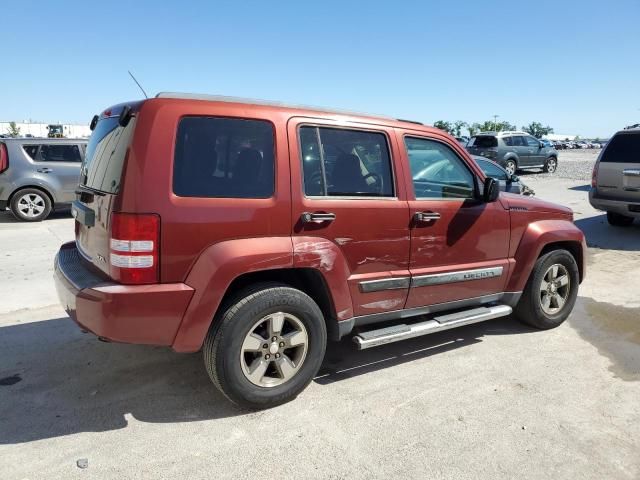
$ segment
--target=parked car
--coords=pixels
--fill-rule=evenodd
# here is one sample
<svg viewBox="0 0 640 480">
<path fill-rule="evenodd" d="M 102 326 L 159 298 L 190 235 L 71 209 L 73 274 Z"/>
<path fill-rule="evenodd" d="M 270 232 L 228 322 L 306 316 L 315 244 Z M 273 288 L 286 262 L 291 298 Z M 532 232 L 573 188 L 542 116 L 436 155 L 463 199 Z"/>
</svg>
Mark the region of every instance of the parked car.
<svg viewBox="0 0 640 480">
<path fill-rule="evenodd" d="M 485 175 L 496 179 L 499 183 L 500 190 L 505 192 L 532 196 L 536 194 L 531 188 L 524 184 L 518 176 L 514 174 L 510 174 L 502 167 L 496 163 L 486 158 L 479 156 L 472 156 Z"/>
<path fill-rule="evenodd" d="M 640 218 L 640 128 L 620 130 L 609 140 L 606 146 L 600 153 L 593 170 L 589 201 L 595 209 L 606 211 L 608 222 L 615 226 L 628 226 L 632 224 L 635 218 Z"/>
<path fill-rule="evenodd" d="M 471 154 L 478 155 L 491 159 L 504 168 L 510 174 L 514 174 L 517 170 L 533 168 L 541 168 L 546 172 L 551 173 L 555 172 L 558 162 L 558 152 L 552 147 L 548 147 L 534 137 L 523 132 L 486 132 L 473 136 L 467 145 L 467 149 Z"/>
<path fill-rule="evenodd" d="M 555 148 L 553 143 L 550 141 L 545 139 L 541 139 L 539 140 L 545 147 L 550 148 Z"/>
<path fill-rule="evenodd" d="M 78 183 L 81 162 L 84 157 L 87 140 L 27 138 L 5 138 L 0 141 L 0 211 L 4 211 L 8 207 L 17 219 L 31 222 L 44 220 L 53 209 L 69 207 L 71 202 L 75 199 L 75 193 Z"/>
<path fill-rule="evenodd" d="M 249 408 L 269 407 L 291 400 L 308 385 L 322 364 L 327 342 L 352 334 L 359 350 L 511 314 L 536 327 L 546 329 L 560 325 L 571 312 L 585 268 L 585 240 L 570 209 L 530 197 L 500 194 L 496 180 L 484 174 L 454 138 L 440 130 L 407 121 L 220 97 L 160 93 L 156 98 L 110 107 L 92 122 L 94 129 L 81 170 L 79 195 L 72 205 L 77 239 L 62 246 L 55 259 L 56 288 L 63 307 L 81 327 L 108 341 L 170 346 L 178 352 L 203 352 L 205 366 L 214 384 L 232 401 Z M 446 162 L 449 167 L 415 178 L 416 174 L 436 162 Z"/>
<path fill-rule="evenodd" d="M 467 145 L 468 141 L 468 138 L 464 137 L 455 137 L 455 138 L 463 147 Z"/>
</svg>

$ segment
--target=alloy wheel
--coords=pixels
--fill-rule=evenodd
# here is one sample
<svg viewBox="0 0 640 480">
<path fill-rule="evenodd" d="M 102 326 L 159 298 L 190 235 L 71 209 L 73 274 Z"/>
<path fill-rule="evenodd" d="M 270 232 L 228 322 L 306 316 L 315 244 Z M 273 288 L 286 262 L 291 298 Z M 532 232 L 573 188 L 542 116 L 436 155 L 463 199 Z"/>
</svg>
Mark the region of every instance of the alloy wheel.
<svg viewBox="0 0 640 480">
<path fill-rule="evenodd" d="M 548 268 L 543 277 L 540 286 L 540 303 L 543 311 L 548 315 L 555 315 L 563 308 L 569 296 L 571 286 L 569 274 L 565 266 L 561 264 L 554 264 Z"/>
<path fill-rule="evenodd" d="M 45 211 L 46 205 L 44 198 L 40 195 L 35 193 L 27 193 L 19 198 L 17 202 L 17 209 L 24 217 L 29 218 L 35 218 L 41 215 Z"/>
<path fill-rule="evenodd" d="M 300 319 L 290 313 L 280 312 L 275 312 L 264 317 L 254 324 L 247 334 L 241 347 L 240 358 L 243 373 L 248 380 L 255 385 L 262 387 L 275 387 L 288 381 L 299 372 L 307 354 L 309 339 L 307 331 Z"/>
</svg>

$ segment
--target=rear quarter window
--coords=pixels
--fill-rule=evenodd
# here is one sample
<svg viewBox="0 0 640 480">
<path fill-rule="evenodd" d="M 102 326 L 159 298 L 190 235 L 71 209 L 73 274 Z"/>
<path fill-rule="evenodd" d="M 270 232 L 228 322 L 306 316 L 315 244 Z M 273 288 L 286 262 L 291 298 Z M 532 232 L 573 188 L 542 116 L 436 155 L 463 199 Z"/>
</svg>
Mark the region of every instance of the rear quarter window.
<svg viewBox="0 0 640 480">
<path fill-rule="evenodd" d="M 622 133 L 615 136 L 610 140 L 602 154 L 600 161 L 607 163 L 640 163 L 640 133 Z"/>
<path fill-rule="evenodd" d="M 269 198 L 274 194 L 275 176 L 274 128 L 269 121 L 214 117 L 185 117 L 179 123 L 174 161 L 173 190 L 176 195 L 186 197 L 243 198 Z"/>
</svg>

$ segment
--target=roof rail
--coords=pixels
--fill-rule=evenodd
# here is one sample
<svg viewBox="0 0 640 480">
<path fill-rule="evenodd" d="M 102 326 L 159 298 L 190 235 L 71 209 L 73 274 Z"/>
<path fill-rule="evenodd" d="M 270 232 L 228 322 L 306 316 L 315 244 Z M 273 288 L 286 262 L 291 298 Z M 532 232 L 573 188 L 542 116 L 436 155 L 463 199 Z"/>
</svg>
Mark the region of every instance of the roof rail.
<svg viewBox="0 0 640 480">
<path fill-rule="evenodd" d="M 398 117 L 397 121 L 409 123 L 420 125 L 424 125 L 424 123 L 417 121 L 410 120 L 404 119 L 399 119 Z"/>
<path fill-rule="evenodd" d="M 326 108 L 322 107 L 294 104 L 290 104 L 283 102 L 228 96 L 204 94 L 200 94 L 173 92 L 161 92 L 156 95 L 156 98 L 161 98 L 184 99 L 209 101 L 235 103 L 255 105 L 281 107 L 286 108 L 311 110 L 318 112 L 346 115 L 364 116 L 374 118 L 389 120 L 396 120 L 394 118 L 382 115 L 352 111 Z"/>
</svg>

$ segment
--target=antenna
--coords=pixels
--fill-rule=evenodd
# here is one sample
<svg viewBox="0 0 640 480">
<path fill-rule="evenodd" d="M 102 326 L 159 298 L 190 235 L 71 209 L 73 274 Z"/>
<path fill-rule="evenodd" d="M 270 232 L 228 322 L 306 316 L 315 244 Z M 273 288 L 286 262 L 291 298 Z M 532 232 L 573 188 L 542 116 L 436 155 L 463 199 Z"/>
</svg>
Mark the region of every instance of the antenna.
<svg viewBox="0 0 640 480">
<path fill-rule="evenodd" d="M 133 80 L 137 85 L 140 89 L 146 98 L 148 99 L 148 96 L 143 88 L 131 72 L 128 70 L 129 75 L 130 75 Z"/>
</svg>

